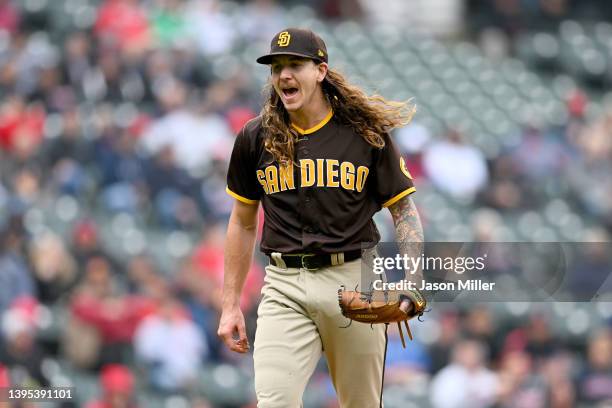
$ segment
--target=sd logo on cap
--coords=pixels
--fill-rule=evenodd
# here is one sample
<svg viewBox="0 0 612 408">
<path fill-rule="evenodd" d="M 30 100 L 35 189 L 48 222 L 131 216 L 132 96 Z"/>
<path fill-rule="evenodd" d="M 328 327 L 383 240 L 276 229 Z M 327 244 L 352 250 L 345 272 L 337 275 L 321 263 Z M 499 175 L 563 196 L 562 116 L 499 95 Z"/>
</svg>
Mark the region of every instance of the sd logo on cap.
<svg viewBox="0 0 612 408">
<path fill-rule="evenodd" d="M 279 47 L 284 47 L 288 46 L 290 41 L 291 37 L 290 33 L 288 31 L 284 31 L 279 34 L 277 43 Z"/>
</svg>

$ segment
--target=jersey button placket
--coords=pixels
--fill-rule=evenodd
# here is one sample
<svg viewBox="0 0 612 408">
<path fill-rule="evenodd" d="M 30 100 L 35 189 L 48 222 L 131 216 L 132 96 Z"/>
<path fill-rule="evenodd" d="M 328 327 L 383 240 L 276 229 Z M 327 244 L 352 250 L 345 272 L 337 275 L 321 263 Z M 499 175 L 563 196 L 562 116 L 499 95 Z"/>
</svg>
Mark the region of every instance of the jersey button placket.
<svg viewBox="0 0 612 408">
<path fill-rule="evenodd" d="M 308 158 L 309 156 L 310 151 L 307 147 L 308 137 L 304 137 L 301 141 L 300 151 L 303 158 Z M 306 204 L 310 204 L 311 202 L 312 192 L 311 188 L 304 188 L 303 194 L 304 198 L 304 203 Z"/>
<path fill-rule="evenodd" d="M 313 192 L 311 187 L 306 187 L 301 190 L 300 194 L 302 203 L 304 204 L 304 207 L 309 207 L 312 203 L 312 196 Z M 307 146 L 308 138 L 304 137 L 303 139 L 300 139 L 300 144 L 298 150 L 298 158 L 302 158 L 306 159 L 309 158 L 310 152 Z M 302 234 L 313 234 L 314 230 L 311 225 L 303 225 L 302 230 Z"/>
<path fill-rule="evenodd" d="M 299 139 L 299 146 L 298 150 L 300 154 L 303 158 L 307 158 L 310 152 L 308 148 L 308 143 L 309 139 L 306 136 L 301 139 Z"/>
</svg>

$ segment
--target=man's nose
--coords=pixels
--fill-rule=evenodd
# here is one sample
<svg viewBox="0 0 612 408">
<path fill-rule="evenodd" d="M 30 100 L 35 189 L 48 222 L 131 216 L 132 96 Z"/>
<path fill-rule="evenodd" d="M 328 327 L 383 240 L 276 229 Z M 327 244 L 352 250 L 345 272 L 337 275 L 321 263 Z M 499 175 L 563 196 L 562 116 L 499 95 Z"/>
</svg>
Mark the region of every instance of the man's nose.
<svg viewBox="0 0 612 408">
<path fill-rule="evenodd" d="M 292 75 L 292 72 L 290 68 L 288 67 L 284 67 L 281 69 L 280 78 L 283 79 L 290 79 Z"/>
</svg>

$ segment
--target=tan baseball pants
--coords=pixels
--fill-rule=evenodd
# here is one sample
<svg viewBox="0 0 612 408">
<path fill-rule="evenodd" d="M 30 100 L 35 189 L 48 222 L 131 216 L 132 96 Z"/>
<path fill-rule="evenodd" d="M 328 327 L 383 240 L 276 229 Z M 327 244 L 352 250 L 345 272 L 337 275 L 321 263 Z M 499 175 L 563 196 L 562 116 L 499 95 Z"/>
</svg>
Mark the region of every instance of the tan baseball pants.
<svg viewBox="0 0 612 408">
<path fill-rule="evenodd" d="M 266 269 L 265 285 L 262 290 L 263 298 L 258 309 L 257 327 L 254 346 L 255 386 L 259 408 L 296 408 L 302 406 L 302 394 L 323 352 L 326 357 L 330 374 L 342 408 L 372 408 L 380 406 L 385 346 L 384 325 L 370 325 L 354 322 L 347 329 L 348 320 L 341 315 L 337 298 L 337 291 L 342 284 L 351 291 L 360 281 L 361 262 L 360 259 L 337 266 L 332 266 L 312 271 L 299 268 L 281 268 L 270 264 Z"/>
</svg>

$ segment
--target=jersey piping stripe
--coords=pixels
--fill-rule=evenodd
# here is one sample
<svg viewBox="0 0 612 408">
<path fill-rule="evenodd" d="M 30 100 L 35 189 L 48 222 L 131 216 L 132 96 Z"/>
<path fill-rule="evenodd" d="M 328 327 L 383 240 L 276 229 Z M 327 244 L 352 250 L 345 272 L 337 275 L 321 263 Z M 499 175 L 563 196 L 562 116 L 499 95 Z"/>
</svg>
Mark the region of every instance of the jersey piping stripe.
<svg viewBox="0 0 612 408">
<path fill-rule="evenodd" d="M 259 200 L 254 200 L 248 199 L 237 194 L 229 189 L 229 187 L 226 187 L 226 192 L 235 199 L 244 203 L 253 205 L 258 204 Z"/>
<path fill-rule="evenodd" d="M 301 134 L 304 135 L 313 133 L 320 129 L 324 126 L 329 122 L 333 115 L 333 111 L 331 109 L 329 112 L 323 120 L 313 127 L 310 128 L 305 130 L 292 123 L 291 126 Z"/>
<path fill-rule="evenodd" d="M 416 191 L 416 187 L 411 187 L 401 192 L 389 200 L 385 202 L 382 206 L 384 207 L 388 207 L 394 204 L 401 199 L 406 196 Z"/>
</svg>

